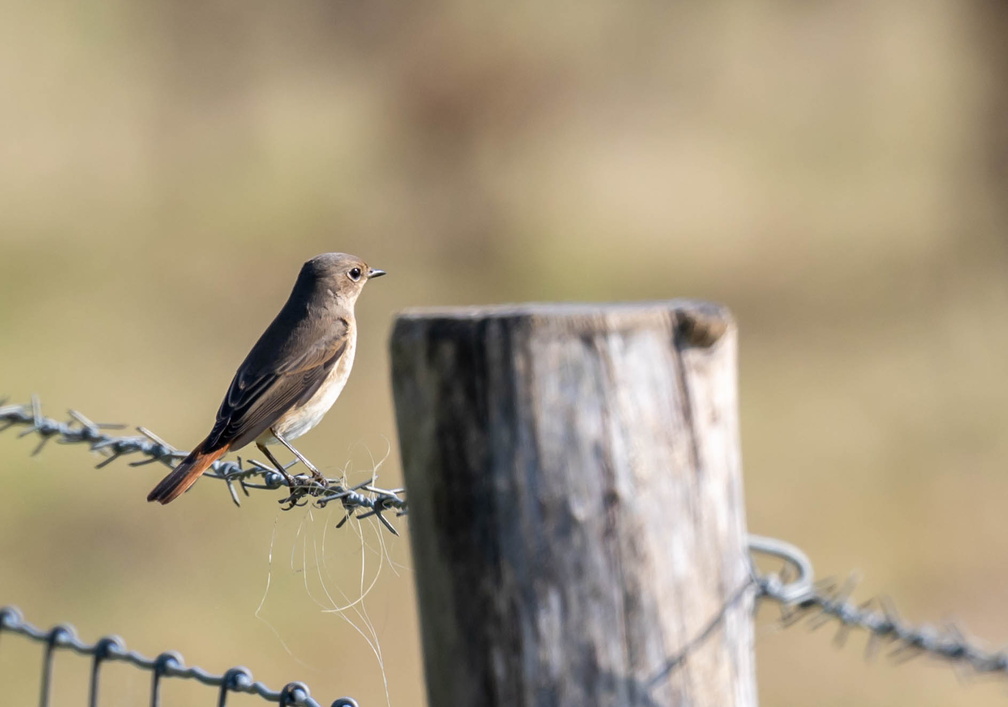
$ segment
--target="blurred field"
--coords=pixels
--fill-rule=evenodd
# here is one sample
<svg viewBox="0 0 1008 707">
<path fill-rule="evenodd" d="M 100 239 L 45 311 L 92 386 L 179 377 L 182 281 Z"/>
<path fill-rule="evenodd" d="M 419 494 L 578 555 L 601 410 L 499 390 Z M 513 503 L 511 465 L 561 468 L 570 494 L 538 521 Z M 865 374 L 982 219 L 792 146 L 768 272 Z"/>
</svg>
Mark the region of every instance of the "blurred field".
<svg viewBox="0 0 1008 707">
<path fill-rule="evenodd" d="M 184 448 L 204 435 L 236 365 L 281 304 L 303 259 L 328 250 L 352 251 L 391 274 L 367 288 L 357 308 L 362 334 L 354 374 L 338 406 L 298 447 L 327 471 L 362 479 L 392 444 L 380 480 L 400 483 L 385 343 L 394 311 L 410 306 L 533 300 L 598 300 L 700 297 L 728 303 L 740 321 L 742 418 L 749 527 L 804 546 L 822 575 L 863 572 L 859 596 L 890 595 L 910 619 L 958 622 L 993 645 L 1008 639 L 1006 499 L 1008 495 L 1008 265 L 1004 114 L 1007 63 L 989 6 L 971 2 L 619 4 L 461 3 L 210 2 L 199 3 L 4 3 L 0 37 L 0 391 L 21 402 L 37 392 L 52 414 L 75 406 L 96 420 L 143 424 Z M 350 694 L 366 707 L 385 704 L 381 672 L 367 644 L 343 617 L 322 608 L 360 595 L 362 542 L 325 512 L 280 514 L 273 496 L 259 493 L 236 510 L 220 483 L 204 480 L 178 504 L 152 509 L 143 498 L 164 469 L 116 463 L 97 472 L 82 449 L 55 447 L 32 459 L 30 441 L 0 434 L 0 604 L 18 604 L 37 625 L 71 621 L 86 639 L 112 631 L 149 656 L 171 648 L 211 671 L 242 663 L 272 687 L 303 678 L 322 701 Z M 761 614 L 758 651 L 760 700 L 767 705 L 991 705 L 1004 701 L 1004 684 L 962 684 L 952 671 L 920 661 L 897 667 L 863 663 L 860 639 L 838 651 L 825 633 L 775 629 Z M 406 532 L 387 548 L 398 574 L 386 564 L 364 604 L 382 645 L 391 705 L 424 703 Z M 0 640 L 0 679 L 7 704 L 33 704 L 38 653 Z M 114 667 L 107 704 L 142 704 L 149 676 Z M 57 705 L 83 701 L 84 661 L 65 656 L 58 661 Z M 365 524 L 364 579 L 370 583 L 380 555 L 375 526 Z"/>
</svg>

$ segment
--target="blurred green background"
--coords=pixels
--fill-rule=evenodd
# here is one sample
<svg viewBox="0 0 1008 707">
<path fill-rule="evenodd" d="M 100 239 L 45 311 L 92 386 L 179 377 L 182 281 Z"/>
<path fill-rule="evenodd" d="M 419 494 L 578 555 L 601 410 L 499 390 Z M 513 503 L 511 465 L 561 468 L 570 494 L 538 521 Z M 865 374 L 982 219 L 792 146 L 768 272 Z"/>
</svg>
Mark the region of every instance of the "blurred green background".
<svg viewBox="0 0 1008 707">
<path fill-rule="evenodd" d="M 914 621 L 955 621 L 993 645 L 1008 638 L 1006 500 L 1008 496 L 1008 248 L 1007 10 L 1003 4 L 973 1 L 622 3 L 331 2 L 7 2 L 0 29 L 0 390 L 21 403 L 37 392 L 52 415 L 74 407 L 97 420 L 143 424 L 185 449 L 205 435 L 235 367 L 284 300 L 303 259 L 331 249 L 356 253 L 391 274 L 368 287 L 358 306 L 361 335 L 355 372 L 337 407 L 299 447 L 328 473 L 362 481 L 392 446 L 379 478 L 392 487 L 400 480 L 385 345 L 394 312 L 404 307 L 534 300 L 713 299 L 730 305 L 739 321 L 743 449 L 749 528 L 799 543 L 823 576 L 862 572 L 858 597 L 886 594 Z M 179 503 L 153 508 L 143 498 L 165 469 L 118 462 L 98 471 L 84 449 L 54 446 L 32 459 L 33 441 L 0 434 L 0 603 L 18 604 L 38 626 L 71 621 L 86 639 L 114 631 L 147 656 L 175 648 L 190 662 L 218 672 L 242 663 L 272 687 L 303 678 L 321 701 L 351 694 L 366 707 L 385 704 L 382 670 L 357 628 L 375 628 L 393 706 L 424 702 L 407 532 L 382 547 L 374 524 L 334 531 L 337 511 L 279 513 L 275 494 L 257 493 L 236 510 L 220 482 L 204 480 Z M 899 667 L 862 661 L 862 638 L 838 651 L 826 633 L 775 629 L 769 613 L 761 613 L 757 636 L 759 689 L 763 705 L 984 705 L 1004 702 L 1004 684 L 962 683 L 952 671 L 919 660 Z M 40 651 L 32 643 L 0 639 L 0 680 L 7 704 L 33 704 Z M 143 704 L 150 677 L 120 665 L 107 668 L 106 704 Z M 87 660 L 60 654 L 54 704 L 82 704 Z M 213 700 L 210 691 L 173 680 L 165 692 L 177 705 Z M 324 610 L 359 597 L 377 575 L 360 613 Z"/>
</svg>

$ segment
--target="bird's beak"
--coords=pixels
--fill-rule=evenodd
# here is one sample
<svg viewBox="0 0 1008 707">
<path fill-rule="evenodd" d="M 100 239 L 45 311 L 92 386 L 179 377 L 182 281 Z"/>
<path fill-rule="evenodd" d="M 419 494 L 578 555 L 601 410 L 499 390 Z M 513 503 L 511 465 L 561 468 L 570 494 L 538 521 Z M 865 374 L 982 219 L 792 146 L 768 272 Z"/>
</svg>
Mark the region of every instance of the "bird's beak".
<svg viewBox="0 0 1008 707">
<path fill-rule="evenodd" d="M 369 268 L 368 275 L 368 279 L 380 277 L 387 273 L 383 270 L 373 268 Z"/>
</svg>

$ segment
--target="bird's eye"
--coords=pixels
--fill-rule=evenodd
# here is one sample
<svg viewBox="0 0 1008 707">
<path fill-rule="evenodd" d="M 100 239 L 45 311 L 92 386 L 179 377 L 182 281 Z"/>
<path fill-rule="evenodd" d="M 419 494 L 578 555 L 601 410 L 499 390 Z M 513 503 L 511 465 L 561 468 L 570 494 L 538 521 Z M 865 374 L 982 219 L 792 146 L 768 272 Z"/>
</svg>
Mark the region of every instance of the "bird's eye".
<svg viewBox="0 0 1008 707">
<path fill-rule="evenodd" d="M 359 267 L 354 267 L 348 271 L 348 276 L 354 281 L 358 281 L 362 275 L 362 271 Z"/>
</svg>

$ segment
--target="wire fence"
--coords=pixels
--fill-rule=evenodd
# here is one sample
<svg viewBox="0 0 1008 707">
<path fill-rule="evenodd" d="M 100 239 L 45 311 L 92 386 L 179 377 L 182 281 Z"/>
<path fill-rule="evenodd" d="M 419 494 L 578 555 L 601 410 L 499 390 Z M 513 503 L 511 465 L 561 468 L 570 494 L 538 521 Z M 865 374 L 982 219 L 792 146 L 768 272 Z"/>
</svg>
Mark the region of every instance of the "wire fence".
<svg viewBox="0 0 1008 707">
<path fill-rule="evenodd" d="M 312 698 L 308 686 L 301 682 L 290 682 L 279 691 L 274 691 L 254 679 L 251 672 L 245 667 L 234 667 L 217 676 L 198 667 L 185 666 L 183 657 L 178 652 L 165 652 L 152 659 L 127 649 L 123 640 L 117 636 L 104 636 L 89 644 L 79 639 L 73 626 L 66 624 L 57 625 L 46 632 L 25 621 L 16 607 L 2 607 L 0 611 L 0 639 L 4 633 L 17 634 L 45 645 L 41 672 L 40 707 L 49 707 L 53 677 L 53 657 L 56 650 L 67 650 L 92 658 L 87 703 L 90 707 L 98 707 L 101 668 L 105 662 L 121 661 L 152 673 L 152 680 L 149 703 L 151 707 L 161 707 L 161 683 L 164 678 L 180 678 L 196 680 L 202 684 L 219 688 L 218 707 L 226 707 L 228 696 L 234 693 L 249 693 L 283 705 L 303 707 L 321 707 L 320 703 Z M 331 707 L 359 707 L 353 699 L 344 697 L 332 702 Z"/>
<path fill-rule="evenodd" d="M 659 678 L 663 679 L 718 628 L 729 607 L 747 592 L 755 590 L 757 601 L 771 601 L 780 609 L 780 625 L 787 627 L 805 623 L 814 629 L 832 623 L 836 626 L 836 642 L 842 645 L 853 629 L 867 633 L 866 657 L 870 658 L 885 650 L 892 660 L 902 661 L 919 656 L 929 656 L 979 675 L 1008 676 L 1008 652 L 987 650 L 954 626 L 915 625 L 903 620 L 889 600 L 874 599 L 857 604 L 852 597 L 856 581 L 815 580 L 812 562 L 798 547 L 777 539 L 749 534 L 751 576 L 681 654 L 670 660 Z M 150 706 L 159 706 L 161 679 L 167 677 L 192 679 L 219 688 L 218 706 L 226 705 L 228 693 L 246 692 L 283 705 L 319 706 L 304 683 L 292 681 L 276 692 L 255 681 L 247 668 L 235 667 L 218 676 L 197 667 L 186 667 L 180 654 L 168 651 L 151 660 L 129 650 L 118 636 L 104 636 L 91 645 L 79 640 L 73 627 L 64 623 L 45 632 L 26 622 L 15 607 L 0 608 L 0 633 L 18 634 L 45 645 L 39 703 L 46 707 L 52 679 L 52 657 L 55 650 L 66 649 L 92 658 L 88 705 L 97 705 L 101 664 L 120 660 L 152 673 Z M 70 411 L 68 422 L 44 416 L 37 398 L 28 405 L 0 405 L 0 432 L 21 426 L 20 437 L 35 435 L 40 440 L 32 454 L 38 454 L 51 439 L 66 444 L 83 444 L 105 457 L 97 466 L 102 467 L 127 454 L 143 457 L 131 462 L 132 467 L 158 462 L 168 465 L 186 455 L 144 428 L 137 428 L 141 436 L 115 436 L 102 430 L 124 426 L 95 423 L 76 411 Z M 401 489 L 383 490 L 370 483 L 349 487 L 334 478 L 319 484 L 307 475 L 297 475 L 285 503 L 287 508 L 311 502 L 319 508 L 338 500 L 347 513 L 338 526 L 351 517 L 376 516 L 389 531 L 396 532 L 384 512 L 406 515 L 408 507 Z M 270 466 L 257 461 L 239 462 L 217 461 L 207 475 L 224 481 L 235 503 L 239 502 L 235 484 L 246 494 L 255 489 L 280 489 L 286 482 L 281 474 Z M 770 556 L 781 562 L 779 570 L 766 572 L 757 567 L 756 558 Z M 339 698 L 330 707 L 358 707 L 352 698 Z"/>
</svg>

